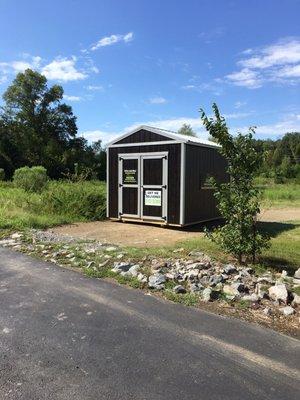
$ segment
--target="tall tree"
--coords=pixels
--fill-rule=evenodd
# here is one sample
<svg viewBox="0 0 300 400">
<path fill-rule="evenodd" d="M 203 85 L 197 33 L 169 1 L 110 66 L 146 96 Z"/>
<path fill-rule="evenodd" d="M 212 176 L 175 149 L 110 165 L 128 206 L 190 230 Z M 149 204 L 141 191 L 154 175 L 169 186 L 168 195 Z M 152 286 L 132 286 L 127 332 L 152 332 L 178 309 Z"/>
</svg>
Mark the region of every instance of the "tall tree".
<svg viewBox="0 0 300 400">
<path fill-rule="evenodd" d="M 4 93 L 3 98 L 5 103 L 1 110 L 0 118 L 1 142 L 0 148 L 7 147 L 3 152 L 2 157 L 6 158 L 8 164 L 13 163 L 15 168 L 25 164 L 30 166 L 35 165 L 43 165 L 47 170 L 51 177 L 58 177 L 64 171 L 74 167 L 67 162 L 67 154 L 73 149 L 77 131 L 76 120 L 71 107 L 62 102 L 63 96 L 63 89 L 60 85 L 47 86 L 47 81 L 46 77 L 28 68 L 24 73 L 19 73 L 13 82 Z M 9 147 L 16 147 L 22 154 L 19 160 L 12 161 L 12 156 L 7 149 Z M 81 142 L 81 150 L 84 151 L 84 146 Z M 7 146 L 6 140 L 8 140 L 11 146 Z M 78 149 L 78 142 L 76 146 Z"/>
</svg>

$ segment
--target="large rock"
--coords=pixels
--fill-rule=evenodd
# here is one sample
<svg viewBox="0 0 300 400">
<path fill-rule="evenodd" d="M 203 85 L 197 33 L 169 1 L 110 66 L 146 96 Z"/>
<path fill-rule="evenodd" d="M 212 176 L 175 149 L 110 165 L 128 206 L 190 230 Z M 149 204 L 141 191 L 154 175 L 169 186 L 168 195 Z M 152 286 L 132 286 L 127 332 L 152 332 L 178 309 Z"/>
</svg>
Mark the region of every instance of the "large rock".
<svg viewBox="0 0 300 400">
<path fill-rule="evenodd" d="M 300 279 L 300 268 L 299 268 L 295 271 L 294 276 L 294 278 L 299 279 Z"/>
<path fill-rule="evenodd" d="M 224 266 L 223 272 L 228 275 L 232 274 L 236 272 L 237 272 L 237 271 L 236 267 L 232 264 L 228 264 Z"/>
<path fill-rule="evenodd" d="M 193 293 L 199 292 L 203 290 L 204 288 L 204 286 L 199 282 L 197 283 L 191 283 L 189 287 L 190 291 Z"/>
<path fill-rule="evenodd" d="M 166 279 L 164 275 L 162 274 L 154 274 L 149 277 L 148 283 L 148 287 L 150 288 L 157 289 L 159 290 L 164 288 L 164 284 L 166 281 Z"/>
<path fill-rule="evenodd" d="M 291 306 L 287 306 L 279 309 L 281 313 L 282 312 L 285 316 L 289 316 L 294 314 L 295 312 L 295 311 Z"/>
<path fill-rule="evenodd" d="M 219 283 L 223 282 L 223 278 L 222 275 L 212 275 L 209 279 L 209 283 L 211 286 L 215 286 Z"/>
<path fill-rule="evenodd" d="M 130 263 L 122 262 L 115 262 L 114 264 L 114 268 L 113 266 L 112 271 L 117 273 L 126 272 L 130 269 L 131 265 Z"/>
<path fill-rule="evenodd" d="M 224 285 L 223 290 L 224 293 L 230 296 L 239 296 L 245 289 L 243 283 L 239 282 L 235 282 L 230 285 L 228 284 Z"/>
<path fill-rule="evenodd" d="M 204 289 L 202 293 L 202 297 L 203 301 L 208 302 L 212 299 L 212 290 L 211 288 L 207 288 L 205 289 Z"/>
<path fill-rule="evenodd" d="M 268 289 L 270 299 L 274 300 L 275 301 L 282 302 L 286 304 L 288 299 L 288 292 L 285 284 L 277 284 L 275 285 L 270 287 L 269 290 Z"/>
<path fill-rule="evenodd" d="M 181 285 L 178 285 L 174 287 L 173 290 L 174 292 L 178 294 L 182 294 L 186 293 L 186 289 Z"/>
<path fill-rule="evenodd" d="M 128 271 L 133 277 L 137 277 L 139 273 L 140 267 L 137 263 L 136 265 L 131 266 Z"/>
<path fill-rule="evenodd" d="M 292 305 L 295 306 L 299 306 L 300 304 L 300 296 L 295 293 L 293 293 L 293 298 Z"/>
</svg>

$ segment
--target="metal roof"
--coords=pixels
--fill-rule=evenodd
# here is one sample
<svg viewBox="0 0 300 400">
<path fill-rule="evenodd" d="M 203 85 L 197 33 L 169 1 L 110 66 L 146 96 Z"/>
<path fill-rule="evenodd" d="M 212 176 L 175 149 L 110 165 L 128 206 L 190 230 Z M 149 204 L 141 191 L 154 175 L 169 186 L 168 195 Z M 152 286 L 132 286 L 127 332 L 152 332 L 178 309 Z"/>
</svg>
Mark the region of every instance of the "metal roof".
<svg viewBox="0 0 300 400">
<path fill-rule="evenodd" d="M 145 125 L 141 125 L 133 130 L 116 138 L 107 145 L 108 146 L 115 144 L 119 141 L 142 129 L 158 134 L 177 141 L 182 143 L 186 143 L 205 146 L 206 147 L 212 147 L 216 148 L 222 147 L 214 142 L 197 137 L 179 134 L 176 132 L 160 128 Z"/>
</svg>

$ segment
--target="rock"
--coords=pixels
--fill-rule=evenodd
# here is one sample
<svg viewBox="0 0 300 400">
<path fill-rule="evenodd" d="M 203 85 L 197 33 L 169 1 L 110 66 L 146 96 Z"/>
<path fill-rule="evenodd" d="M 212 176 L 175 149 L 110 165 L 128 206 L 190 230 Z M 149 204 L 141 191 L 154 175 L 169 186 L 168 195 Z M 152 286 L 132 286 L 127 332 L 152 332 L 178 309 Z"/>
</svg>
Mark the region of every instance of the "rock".
<svg viewBox="0 0 300 400">
<path fill-rule="evenodd" d="M 140 273 L 137 275 L 137 280 L 143 283 L 146 283 L 147 282 L 147 278 L 144 274 Z"/>
<path fill-rule="evenodd" d="M 23 235 L 20 233 L 13 233 L 11 236 L 12 239 L 18 239 L 22 237 Z"/>
<path fill-rule="evenodd" d="M 186 289 L 181 285 L 178 285 L 174 287 L 173 290 L 174 292 L 178 294 L 182 294 L 186 293 Z"/>
<path fill-rule="evenodd" d="M 118 254 L 117 257 L 117 259 L 120 259 L 124 257 L 124 255 L 122 254 Z"/>
<path fill-rule="evenodd" d="M 282 302 L 286 304 L 288 299 L 288 292 L 285 284 L 277 284 L 275 285 L 270 287 L 268 291 L 269 292 L 269 296 L 271 300 Z"/>
<path fill-rule="evenodd" d="M 223 280 L 223 279 L 222 275 L 212 275 L 209 279 L 209 284 L 212 286 L 216 286 L 217 284 L 222 282 Z"/>
<path fill-rule="evenodd" d="M 90 268 L 96 263 L 93 261 L 89 261 L 87 264 L 86 268 Z"/>
<path fill-rule="evenodd" d="M 258 302 L 259 300 L 259 298 L 257 294 L 253 293 L 249 295 L 244 295 L 242 298 L 243 300 L 253 302 Z"/>
<path fill-rule="evenodd" d="M 281 275 L 282 278 L 286 278 L 288 275 L 287 271 L 286 270 L 282 270 Z"/>
<path fill-rule="evenodd" d="M 113 272 L 119 273 L 123 272 L 127 272 L 131 266 L 131 264 L 130 263 L 122 262 L 116 262 L 115 261 L 114 266 L 112 269 Z"/>
<path fill-rule="evenodd" d="M 294 311 L 293 307 L 289 306 L 284 307 L 279 309 L 281 313 L 282 313 L 286 316 L 289 316 L 294 314 L 295 313 L 295 309 Z"/>
<path fill-rule="evenodd" d="M 274 282 L 271 276 L 263 276 L 258 278 L 257 277 L 257 281 L 258 283 L 273 284 Z"/>
<path fill-rule="evenodd" d="M 210 288 L 205 288 L 202 293 L 202 298 L 204 302 L 209 302 L 211 300 L 212 294 L 212 289 Z"/>
<path fill-rule="evenodd" d="M 107 252 L 112 252 L 117 250 L 117 247 L 111 246 L 108 247 L 104 250 Z"/>
<path fill-rule="evenodd" d="M 163 289 L 164 288 L 164 284 L 166 281 L 166 279 L 164 275 L 162 274 L 154 274 L 149 277 L 148 284 L 149 288 L 159 289 Z"/>
<path fill-rule="evenodd" d="M 18 244 L 14 241 L 16 240 L 10 239 L 3 239 L 1 240 L 0 241 L 0 245 L 4 246 L 2 247 L 7 247 L 12 246 Z"/>
<path fill-rule="evenodd" d="M 300 279 L 300 268 L 299 268 L 295 271 L 294 276 L 294 278 L 299 279 Z"/>
<path fill-rule="evenodd" d="M 235 282 L 237 283 L 233 283 L 230 285 L 228 284 L 224 285 L 223 290 L 224 293 L 230 296 L 239 296 L 241 292 L 243 292 L 245 288 L 244 289 L 244 285 L 240 282 Z"/>
<path fill-rule="evenodd" d="M 300 305 L 300 296 L 295 293 L 293 293 L 293 299 L 292 304 L 293 306 L 297 306 Z"/>
<path fill-rule="evenodd" d="M 266 287 L 260 283 L 258 283 L 255 288 L 255 292 L 258 296 L 260 299 L 267 298 L 268 296 L 268 295 L 267 291 L 262 288 Z"/>
<path fill-rule="evenodd" d="M 198 251 L 191 251 L 188 255 L 191 257 L 203 257 L 206 255 L 202 252 Z"/>
<path fill-rule="evenodd" d="M 202 291 L 204 288 L 204 287 L 200 282 L 198 283 L 191 283 L 189 287 L 190 291 L 193 292 L 193 293 Z"/>
<path fill-rule="evenodd" d="M 128 271 L 133 277 L 137 277 L 139 273 L 140 266 L 137 264 L 132 266 L 131 266 Z"/>
<path fill-rule="evenodd" d="M 234 273 L 238 271 L 237 270 L 236 267 L 232 264 L 228 264 L 224 266 L 223 271 L 224 273 L 229 275 Z"/>
<path fill-rule="evenodd" d="M 192 269 L 194 270 L 190 270 L 186 273 L 185 273 L 183 277 L 186 279 L 192 280 L 196 280 L 194 279 L 198 278 L 199 270 L 197 269 Z"/>
<path fill-rule="evenodd" d="M 151 266 L 151 270 L 154 271 L 160 271 L 167 266 L 167 263 L 164 261 L 159 260 L 155 259 L 153 261 L 152 259 Z"/>
</svg>

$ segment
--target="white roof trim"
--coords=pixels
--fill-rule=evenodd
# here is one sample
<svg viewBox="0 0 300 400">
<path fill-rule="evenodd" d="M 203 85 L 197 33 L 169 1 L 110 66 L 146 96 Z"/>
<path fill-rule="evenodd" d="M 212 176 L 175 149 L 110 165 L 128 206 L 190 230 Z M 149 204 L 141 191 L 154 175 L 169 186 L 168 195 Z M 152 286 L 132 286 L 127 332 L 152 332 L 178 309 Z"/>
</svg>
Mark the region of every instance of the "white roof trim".
<svg viewBox="0 0 300 400">
<path fill-rule="evenodd" d="M 162 129 L 145 125 L 142 125 L 116 138 L 112 141 L 107 144 L 107 148 L 119 141 L 137 132 L 142 129 L 144 129 L 162 136 L 172 139 L 176 140 L 177 142 L 191 144 L 200 145 L 208 147 L 212 147 L 217 148 L 221 147 L 221 146 L 213 142 L 197 137 L 190 136 L 179 134 L 175 132 Z"/>
</svg>

